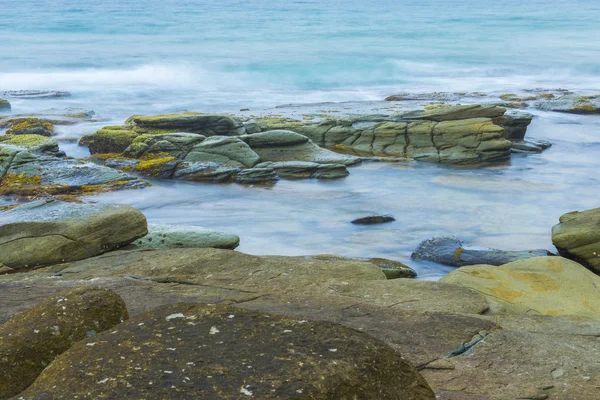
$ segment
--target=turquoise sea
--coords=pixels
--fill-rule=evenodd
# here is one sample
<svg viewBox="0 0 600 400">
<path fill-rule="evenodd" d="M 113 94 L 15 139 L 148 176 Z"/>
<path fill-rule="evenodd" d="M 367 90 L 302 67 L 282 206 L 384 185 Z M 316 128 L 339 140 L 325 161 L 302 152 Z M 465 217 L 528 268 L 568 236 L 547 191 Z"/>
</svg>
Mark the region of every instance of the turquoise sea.
<svg viewBox="0 0 600 400">
<path fill-rule="evenodd" d="M 180 111 L 237 112 L 240 108 L 263 109 L 287 103 L 349 102 L 377 101 L 397 92 L 462 91 L 501 92 L 538 88 L 600 90 L 600 2 L 596 0 L 555 1 L 548 0 L 372 1 L 306 0 L 302 1 L 224 0 L 184 1 L 179 0 L 79 1 L 0 0 L 0 90 L 45 89 L 71 91 L 71 98 L 39 100 L 11 99 L 14 113 L 38 112 L 52 108 L 79 107 L 97 112 L 100 122 L 59 128 L 59 138 L 75 138 L 106 125 L 121 124 L 130 115 Z M 338 182 L 282 181 L 270 188 L 157 181 L 151 189 L 102 195 L 92 200 L 130 203 L 142 209 L 151 222 L 200 225 L 237 233 L 241 238 L 240 251 L 257 254 L 291 254 L 336 253 L 349 256 L 384 257 L 406 261 L 418 243 L 433 236 L 453 234 L 476 246 L 510 249 L 551 248 L 550 229 L 566 211 L 597 207 L 600 163 L 600 118 L 537 111 L 527 136 L 553 141 L 554 147 L 539 155 L 515 156 L 509 164 L 476 169 L 460 169 L 430 164 L 368 164 L 352 169 L 350 177 Z M 370 213 L 392 213 L 398 221 L 375 228 L 349 226 L 348 221 Z M 412 263 L 423 278 L 435 279 L 449 270 L 440 266 Z M 70 155 L 85 156 L 86 149 L 61 141 L 61 146 Z"/>
</svg>

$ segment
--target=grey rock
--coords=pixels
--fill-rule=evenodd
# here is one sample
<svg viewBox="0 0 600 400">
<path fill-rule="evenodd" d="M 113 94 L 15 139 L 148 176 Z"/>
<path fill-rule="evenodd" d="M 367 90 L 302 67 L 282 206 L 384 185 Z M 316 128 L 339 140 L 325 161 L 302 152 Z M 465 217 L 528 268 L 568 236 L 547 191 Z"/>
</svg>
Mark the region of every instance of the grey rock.
<svg viewBox="0 0 600 400">
<path fill-rule="evenodd" d="M 308 178 L 325 179 L 337 179 L 345 177 L 350 174 L 344 164 L 323 164 L 301 161 L 284 161 L 282 162 L 267 162 L 261 163 L 256 166 L 258 168 L 270 168 L 275 170 L 278 176 L 287 179 L 304 179 Z"/>
<path fill-rule="evenodd" d="M 138 248 L 152 248 L 156 249 L 177 248 L 205 248 L 210 247 L 224 249 L 235 249 L 239 244 L 240 238 L 235 235 L 216 231 L 202 227 L 159 224 L 148 224 L 148 234 L 132 243 Z"/>
<path fill-rule="evenodd" d="M 374 216 L 369 216 L 356 219 L 351 222 L 352 224 L 361 225 L 367 225 L 387 223 L 395 221 L 395 218 L 389 215 L 372 215 Z"/>
<path fill-rule="evenodd" d="M 68 97 L 72 95 L 66 91 L 39 90 L 17 90 L 15 91 L 6 91 L 0 92 L 1 96 L 10 98 L 27 99 L 47 99 Z"/>
<path fill-rule="evenodd" d="M 275 171 L 271 168 L 250 168 L 252 169 L 247 169 L 240 172 L 234 177 L 234 182 L 242 184 L 250 184 L 269 183 L 273 183 L 280 179 Z"/>
<path fill-rule="evenodd" d="M 537 104 L 537 108 L 542 110 L 562 112 L 577 114 L 600 114 L 600 94 L 588 95 L 569 94 L 564 96 Z"/>
</svg>

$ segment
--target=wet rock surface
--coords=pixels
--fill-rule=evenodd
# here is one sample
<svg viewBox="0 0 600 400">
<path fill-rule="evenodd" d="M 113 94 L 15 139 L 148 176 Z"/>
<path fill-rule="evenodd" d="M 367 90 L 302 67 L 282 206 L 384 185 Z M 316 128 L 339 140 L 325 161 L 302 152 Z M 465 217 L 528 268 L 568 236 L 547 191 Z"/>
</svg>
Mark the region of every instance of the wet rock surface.
<svg viewBox="0 0 600 400">
<path fill-rule="evenodd" d="M 538 104 L 537 107 L 542 110 L 563 112 L 577 114 L 600 114 L 600 95 L 591 95 L 569 94 L 567 95 Z"/>
<path fill-rule="evenodd" d="M 18 394 L 32 384 L 37 377 L 55 358 L 80 340 L 93 337 L 103 331 L 111 328 L 128 318 L 128 313 L 124 302 L 117 294 L 110 290 L 90 287 L 83 287 L 65 291 L 44 300 L 0 326 L 0 399 L 6 399 Z"/>
<path fill-rule="evenodd" d="M 236 235 L 220 232 L 205 228 L 192 226 L 182 226 L 162 224 L 148 224 L 148 234 L 132 243 L 138 248 L 153 248 L 157 249 L 176 248 L 204 248 L 208 247 L 226 249 L 235 249 L 239 244 L 240 238 Z"/>
<path fill-rule="evenodd" d="M 265 398 L 407 399 L 435 399 L 433 391 L 408 362 L 383 343 L 365 334 L 327 322 L 312 322 L 231 307 L 178 303 L 136 317 L 116 329 L 76 345 L 56 360 L 20 398 L 27 399 L 42 395 L 51 397 L 78 396 L 102 397 L 109 394 L 123 398 L 146 398 L 159 399 L 193 396 L 228 399 L 247 397 Z"/>
<path fill-rule="evenodd" d="M 458 267 L 469 265 L 485 264 L 498 266 L 519 260 L 537 257 L 553 255 L 546 250 L 541 249 L 535 250 L 511 251 L 495 250 L 497 249 L 481 250 L 465 249 L 463 243 L 458 239 L 454 237 L 436 237 L 422 242 L 411 256 L 414 260 L 421 260 L 430 261 L 449 266 Z"/>
<path fill-rule="evenodd" d="M 0 212 L 0 261 L 4 266 L 14 270 L 22 269 L 91 257 L 126 245 L 147 234 L 147 223 L 143 214 L 130 206 L 118 205 L 78 204 L 51 200 L 40 200 L 25 204 L 7 211 Z"/>
</svg>

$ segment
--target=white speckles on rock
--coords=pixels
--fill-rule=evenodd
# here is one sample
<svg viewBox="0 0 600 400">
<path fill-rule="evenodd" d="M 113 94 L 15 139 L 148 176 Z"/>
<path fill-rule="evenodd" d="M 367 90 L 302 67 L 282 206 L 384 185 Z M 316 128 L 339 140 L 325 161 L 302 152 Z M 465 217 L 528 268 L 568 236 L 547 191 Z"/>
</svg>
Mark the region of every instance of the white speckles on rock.
<svg viewBox="0 0 600 400">
<path fill-rule="evenodd" d="M 335 348 L 331 349 L 328 350 L 331 352 L 337 352 L 337 349 Z"/>
<path fill-rule="evenodd" d="M 219 331 L 216 326 L 214 326 L 210 328 L 209 333 L 209 334 L 214 335 L 218 333 L 220 333 L 220 329 Z"/>
<path fill-rule="evenodd" d="M 248 387 L 242 387 L 240 391 L 240 393 L 241 393 L 247 396 L 253 396 L 253 393 L 246 388 Z"/>
<path fill-rule="evenodd" d="M 177 314 L 171 314 L 166 317 L 166 320 L 169 321 L 173 319 L 181 318 L 185 318 L 184 314 L 180 313 L 175 313 Z"/>
<path fill-rule="evenodd" d="M 109 379 L 110 378 L 105 378 L 97 382 L 98 384 L 102 384 L 106 383 Z"/>
</svg>

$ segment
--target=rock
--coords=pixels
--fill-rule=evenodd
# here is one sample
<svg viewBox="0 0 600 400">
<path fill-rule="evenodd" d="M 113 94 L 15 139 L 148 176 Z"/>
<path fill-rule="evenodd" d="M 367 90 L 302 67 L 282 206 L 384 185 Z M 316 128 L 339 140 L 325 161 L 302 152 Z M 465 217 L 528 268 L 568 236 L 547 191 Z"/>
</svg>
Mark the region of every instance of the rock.
<svg viewBox="0 0 600 400">
<path fill-rule="evenodd" d="M 206 136 L 237 136 L 245 133 L 242 122 L 236 118 L 224 115 L 212 115 L 187 112 L 180 114 L 149 116 L 132 116 L 126 121 L 126 125 L 131 125 L 136 132 L 145 133 L 150 133 L 154 130 L 164 130 L 176 132 L 187 132 L 200 134 Z"/>
<path fill-rule="evenodd" d="M 6 134 L 11 135 L 39 135 L 48 137 L 54 135 L 54 127 L 52 123 L 47 121 L 41 120 L 37 118 L 15 118 L 10 120 Z"/>
<path fill-rule="evenodd" d="M 280 179 L 275 171 L 271 168 L 250 168 L 242 171 L 236 174 L 234 178 L 234 182 L 242 184 L 264 184 L 273 183 Z"/>
<path fill-rule="evenodd" d="M 565 214 L 560 217 L 560 223 L 556 225 L 552 228 L 552 240 L 561 255 L 581 263 L 600 276 L 600 208 L 579 212 L 577 211 Z"/>
<path fill-rule="evenodd" d="M 573 94 L 568 94 L 564 96 L 537 104 L 537 108 L 542 110 L 563 112 L 577 114 L 600 114 L 600 95 L 597 94 L 588 96 Z"/>
<path fill-rule="evenodd" d="M 9 101 L 4 99 L 0 98 L 0 111 L 10 111 L 11 109 L 11 105 Z"/>
<path fill-rule="evenodd" d="M 61 157 L 65 155 L 64 152 L 60 151 L 58 143 L 53 139 L 41 135 L 33 134 L 27 134 L 19 135 L 7 134 L 0 137 L 0 146 L 13 146 L 28 150 L 34 153 L 42 155 L 47 155 Z"/>
<path fill-rule="evenodd" d="M 69 92 L 65 91 L 36 90 L 17 90 L 15 91 L 8 91 L 0 92 L 0 95 L 10 98 L 27 99 L 39 99 L 60 98 L 72 96 Z"/>
<path fill-rule="evenodd" d="M 395 218 L 389 215 L 371 215 L 373 216 L 369 216 L 356 219 L 350 222 L 353 224 L 360 225 L 366 225 L 379 224 L 391 222 L 395 221 Z"/>
<path fill-rule="evenodd" d="M 345 165 L 341 164 L 324 164 L 302 161 L 284 161 L 282 162 L 266 162 L 256 165 L 257 168 L 269 168 L 274 170 L 278 176 L 288 179 L 304 179 L 308 178 L 323 179 L 336 179 L 343 178 L 349 175 L 349 173 Z"/>
<path fill-rule="evenodd" d="M 281 130 L 273 130 L 239 137 L 248 144 L 260 157 L 262 161 L 282 162 L 283 161 L 303 161 L 321 164 L 335 164 L 352 165 L 361 162 L 360 158 L 354 156 L 335 153 L 326 149 L 321 148 L 314 143 L 307 137 L 291 131 Z"/>
<path fill-rule="evenodd" d="M 79 145 L 84 146 L 88 146 L 91 154 L 98 154 L 121 153 L 125 151 L 139 134 L 135 132 L 120 126 L 107 126 L 90 135 L 82 136 L 79 142 Z"/>
<path fill-rule="evenodd" d="M 600 321 L 600 278 L 577 263 L 560 257 L 539 257 L 513 262 L 500 266 L 480 265 L 460 268 L 441 279 L 440 282 L 454 284 L 474 289 L 488 297 L 488 301 L 491 305 L 491 312 L 496 313 L 525 314 L 539 314 L 557 316 L 575 320 Z"/>
<path fill-rule="evenodd" d="M 511 152 L 516 153 L 540 153 L 544 150 L 552 146 L 550 142 L 543 140 L 531 139 L 526 140 L 513 140 L 511 147 Z"/>
<path fill-rule="evenodd" d="M 470 265 L 484 264 L 497 266 L 520 260 L 537 257 L 552 255 L 551 253 L 542 249 L 538 250 L 506 251 L 493 249 L 487 250 L 477 250 L 465 249 L 461 241 L 454 237 L 436 237 L 422 242 L 411 256 L 415 260 L 423 260 L 456 267 L 460 267 Z"/>
<path fill-rule="evenodd" d="M 147 224 L 144 215 L 132 207 L 124 205 L 100 204 L 84 204 L 68 203 L 55 200 L 38 200 L 0 213 L 0 262 L 13 270 L 87 258 L 124 246 L 147 234 Z"/>
<path fill-rule="evenodd" d="M 0 326 L 0 399 L 7 399 L 18 394 L 30 386 L 42 371 L 58 356 L 67 350 L 75 343 L 86 338 L 92 338 L 101 332 L 111 328 L 129 318 L 123 299 L 111 290 L 87 287 L 83 287 L 62 292 L 39 303 Z"/>
<path fill-rule="evenodd" d="M 125 188 L 138 188 L 148 186 L 145 182 L 141 181 L 134 176 L 91 163 L 80 162 L 73 159 L 63 158 L 35 153 L 49 151 L 55 142 L 51 139 L 37 135 L 44 142 L 32 141 L 32 148 L 34 152 L 26 150 L 21 143 L 20 147 L 4 145 L 12 141 L 0 142 L 0 195 L 12 195 L 30 197 L 47 195 L 72 196 L 83 194 L 90 194 Z M 28 135 L 22 135 L 15 138 L 30 140 Z"/>
<path fill-rule="evenodd" d="M 531 123 L 533 118 L 533 115 L 529 113 L 514 111 L 510 111 L 501 116 L 494 119 L 495 124 L 503 127 L 505 131 L 505 138 L 509 140 L 515 140 L 520 141 L 524 140 L 526 134 L 527 128 Z"/>
<path fill-rule="evenodd" d="M 134 242 L 135 246 L 139 248 L 152 248 L 156 249 L 177 248 L 204 248 L 208 247 L 224 249 L 235 249 L 239 244 L 240 240 L 238 236 L 195 226 L 183 226 L 159 224 L 148 224 L 148 234 Z"/>
<path fill-rule="evenodd" d="M 475 105 L 464 105 L 442 106 L 428 110 L 418 111 L 410 111 L 401 115 L 405 119 L 412 119 L 436 121 L 436 122 L 461 120 L 479 118 L 494 118 L 501 117 L 507 111 L 504 108 L 493 105 L 473 104 Z"/>
<path fill-rule="evenodd" d="M 321 255 L 309 256 L 310 258 L 328 261 L 336 261 L 345 262 L 350 261 L 369 262 L 378 266 L 386 276 L 387 279 L 414 278 L 418 275 L 412 268 L 398 261 L 381 258 L 359 258 L 355 257 L 351 258 L 334 255 L 325 254 Z"/>
<path fill-rule="evenodd" d="M 62 355 L 20 397 L 30 399 L 43 395 L 55 398 L 116 396 L 122 398 L 140 398 L 155 399 L 192 397 L 234 399 L 248 396 L 263 399 L 295 398 L 300 399 L 328 398 L 345 399 L 435 399 L 433 391 L 408 362 L 385 344 L 365 334 L 328 322 L 311 322 L 225 306 L 210 306 L 186 303 L 180 303 L 160 308 L 121 324 L 116 332 L 100 335 L 85 342 L 94 343 L 93 347 L 81 342 Z"/>
</svg>

